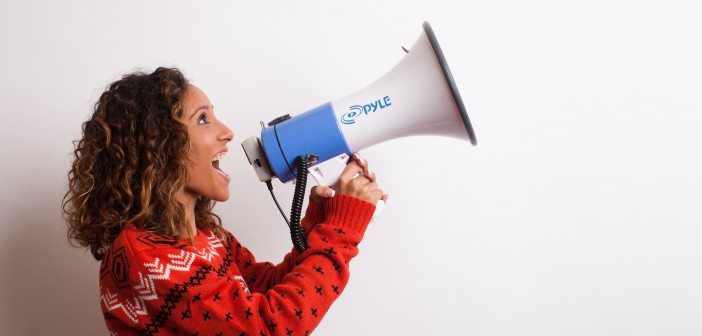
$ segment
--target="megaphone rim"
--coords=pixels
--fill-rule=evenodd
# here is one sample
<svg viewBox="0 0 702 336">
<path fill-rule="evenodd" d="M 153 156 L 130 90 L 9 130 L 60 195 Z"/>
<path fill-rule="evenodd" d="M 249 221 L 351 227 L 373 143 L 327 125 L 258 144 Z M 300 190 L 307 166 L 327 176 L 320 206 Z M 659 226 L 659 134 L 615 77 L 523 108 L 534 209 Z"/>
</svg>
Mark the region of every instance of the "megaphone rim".
<svg viewBox="0 0 702 336">
<path fill-rule="evenodd" d="M 472 145 L 477 145 L 477 139 L 471 123 L 456 84 L 454 80 L 448 64 L 442 51 L 438 41 L 428 21 L 423 22 L 423 28 L 439 63 L 446 81 L 454 99 L 456 105 L 460 113 L 470 140 Z"/>
</svg>

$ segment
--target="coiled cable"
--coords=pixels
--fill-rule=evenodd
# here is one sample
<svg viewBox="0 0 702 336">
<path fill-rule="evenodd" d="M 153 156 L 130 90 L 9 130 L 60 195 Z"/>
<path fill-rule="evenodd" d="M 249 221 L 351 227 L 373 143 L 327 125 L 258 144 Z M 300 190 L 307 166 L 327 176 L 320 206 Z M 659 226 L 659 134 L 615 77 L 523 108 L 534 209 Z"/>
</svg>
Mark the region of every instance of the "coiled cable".
<svg viewBox="0 0 702 336">
<path fill-rule="evenodd" d="M 305 157 L 299 156 L 294 160 L 297 168 L 296 184 L 291 208 L 290 223 L 289 225 L 291 238 L 293 245 L 299 252 L 302 252 L 308 248 L 306 235 L 300 224 L 301 220 L 301 214 L 306 190 L 307 178 L 307 161 L 310 156 L 308 155 Z"/>
</svg>

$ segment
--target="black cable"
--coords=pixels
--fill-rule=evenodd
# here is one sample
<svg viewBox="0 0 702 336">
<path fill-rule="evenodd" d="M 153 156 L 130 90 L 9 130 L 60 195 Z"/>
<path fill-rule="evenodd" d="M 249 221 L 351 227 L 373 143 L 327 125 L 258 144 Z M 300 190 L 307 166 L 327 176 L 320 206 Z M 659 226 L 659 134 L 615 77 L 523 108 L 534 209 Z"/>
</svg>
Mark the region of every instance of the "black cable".
<svg viewBox="0 0 702 336">
<path fill-rule="evenodd" d="M 292 243 L 299 252 L 301 252 L 307 249 L 307 238 L 305 233 L 300 224 L 302 209 L 306 190 L 307 176 L 307 162 L 306 157 L 298 156 L 295 161 L 297 168 L 296 184 L 291 209 L 290 222 L 289 224 Z"/>
<path fill-rule="evenodd" d="M 307 174 L 307 160 L 302 155 L 296 158 L 295 163 L 297 167 L 297 176 L 295 189 L 292 203 L 290 220 L 288 219 L 274 194 L 271 180 L 265 182 L 271 195 L 275 203 L 286 222 L 290 230 L 291 239 L 293 244 L 296 249 L 301 252 L 307 249 L 307 238 L 305 233 L 300 224 L 301 220 L 301 214 L 304 201 L 304 197 L 306 192 Z"/>
<path fill-rule="evenodd" d="M 271 182 L 270 180 L 265 182 L 270 192 L 273 199 L 281 214 L 284 218 L 288 226 L 290 227 L 291 224 L 276 198 L 274 193 L 273 191 L 273 187 Z"/>
</svg>

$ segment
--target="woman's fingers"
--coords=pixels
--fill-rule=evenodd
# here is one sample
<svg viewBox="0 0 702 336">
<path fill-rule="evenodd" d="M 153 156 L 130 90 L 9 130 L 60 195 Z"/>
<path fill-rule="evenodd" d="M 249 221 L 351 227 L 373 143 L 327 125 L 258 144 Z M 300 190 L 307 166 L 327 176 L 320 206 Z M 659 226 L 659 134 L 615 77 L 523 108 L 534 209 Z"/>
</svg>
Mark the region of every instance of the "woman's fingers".
<svg viewBox="0 0 702 336">
<path fill-rule="evenodd" d="M 367 170 L 364 176 L 366 176 L 369 180 L 374 182 L 376 181 L 376 177 L 375 173 L 369 170 Z"/>
<path fill-rule="evenodd" d="M 338 181 L 333 187 L 337 192 L 359 198 L 374 204 L 380 200 L 387 197 L 379 187 L 377 182 L 375 173 L 369 170 L 368 161 L 362 158 L 358 153 L 354 153 Z"/>
<path fill-rule="evenodd" d="M 361 157 L 359 153 L 354 153 L 353 157 L 352 155 L 353 160 L 357 162 L 358 164 L 363 170 L 364 175 L 366 175 L 370 172 L 368 168 L 368 161 Z"/>
<path fill-rule="evenodd" d="M 323 186 L 319 185 L 321 186 L 316 186 L 311 189 L 310 196 L 312 200 L 318 203 L 320 203 L 326 198 L 332 198 L 335 194 L 335 190 L 327 186 Z"/>
<path fill-rule="evenodd" d="M 375 173 L 369 170 L 368 165 L 368 161 L 361 157 L 358 153 L 354 153 L 349 162 L 347 166 L 346 171 L 342 176 L 348 179 L 352 179 L 357 178 L 360 176 L 364 176 L 370 180 L 375 181 L 376 177 Z"/>
<path fill-rule="evenodd" d="M 364 176 L 363 167 L 360 166 L 357 161 L 352 161 L 348 163 L 344 171 L 341 175 L 338 183 L 342 184 L 346 184 L 353 183 L 361 181 L 354 181 L 354 180 Z"/>
</svg>

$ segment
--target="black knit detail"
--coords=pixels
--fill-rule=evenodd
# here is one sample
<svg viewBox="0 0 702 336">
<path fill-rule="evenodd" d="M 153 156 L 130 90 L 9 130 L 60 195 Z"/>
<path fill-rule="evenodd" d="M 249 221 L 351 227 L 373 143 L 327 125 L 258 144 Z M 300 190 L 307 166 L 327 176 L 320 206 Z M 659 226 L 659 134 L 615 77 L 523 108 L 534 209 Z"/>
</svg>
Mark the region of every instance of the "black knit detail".
<svg viewBox="0 0 702 336">
<path fill-rule="evenodd" d="M 115 250 L 109 249 L 103 258 L 100 270 L 100 278 L 109 277 L 119 290 L 130 287 L 128 276 L 130 265 L 130 260 L 127 255 L 124 247 L 121 247 Z"/>
<path fill-rule="evenodd" d="M 159 245 L 164 245 L 171 246 L 177 249 L 180 249 L 188 245 L 178 240 L 171 237 L 157 235 L 152 233 L 143 233 L 136 238 L 138 241 L 150 247 L 155 248 Z"/>
<path fill-rule="evenodd" d="M 231 253 L 229 248 L 226 249 L 226 254 L 223 259 L 223 263 L 220 266 L 217 271 L 217 275 L 221 277 L 226 275 L 228 273 L 230 266 L 231 265 L 233 261 L 233 257 Z"/>
<path fill-rule="evenodd" d="M 213 266 L 206 266 L 197 270 L 193 276 L 187 281 L 181 284 L 177 284 L 169 291 L 164 300 L 164 304 L 160 307 L 160 311 L 152 318 L 150 323 L 146 325 L 142 332 L 147 335 L 153 335 L 159 332 L 157 331 L 166 324 L 172 315 L 173 311 L 176 307 L 177 303 L 182 299 L 185 293 L 187 293 L 189 288 L 199 286 L 205 280 L 207 275 L 213 271 Z"/>
</svg>

